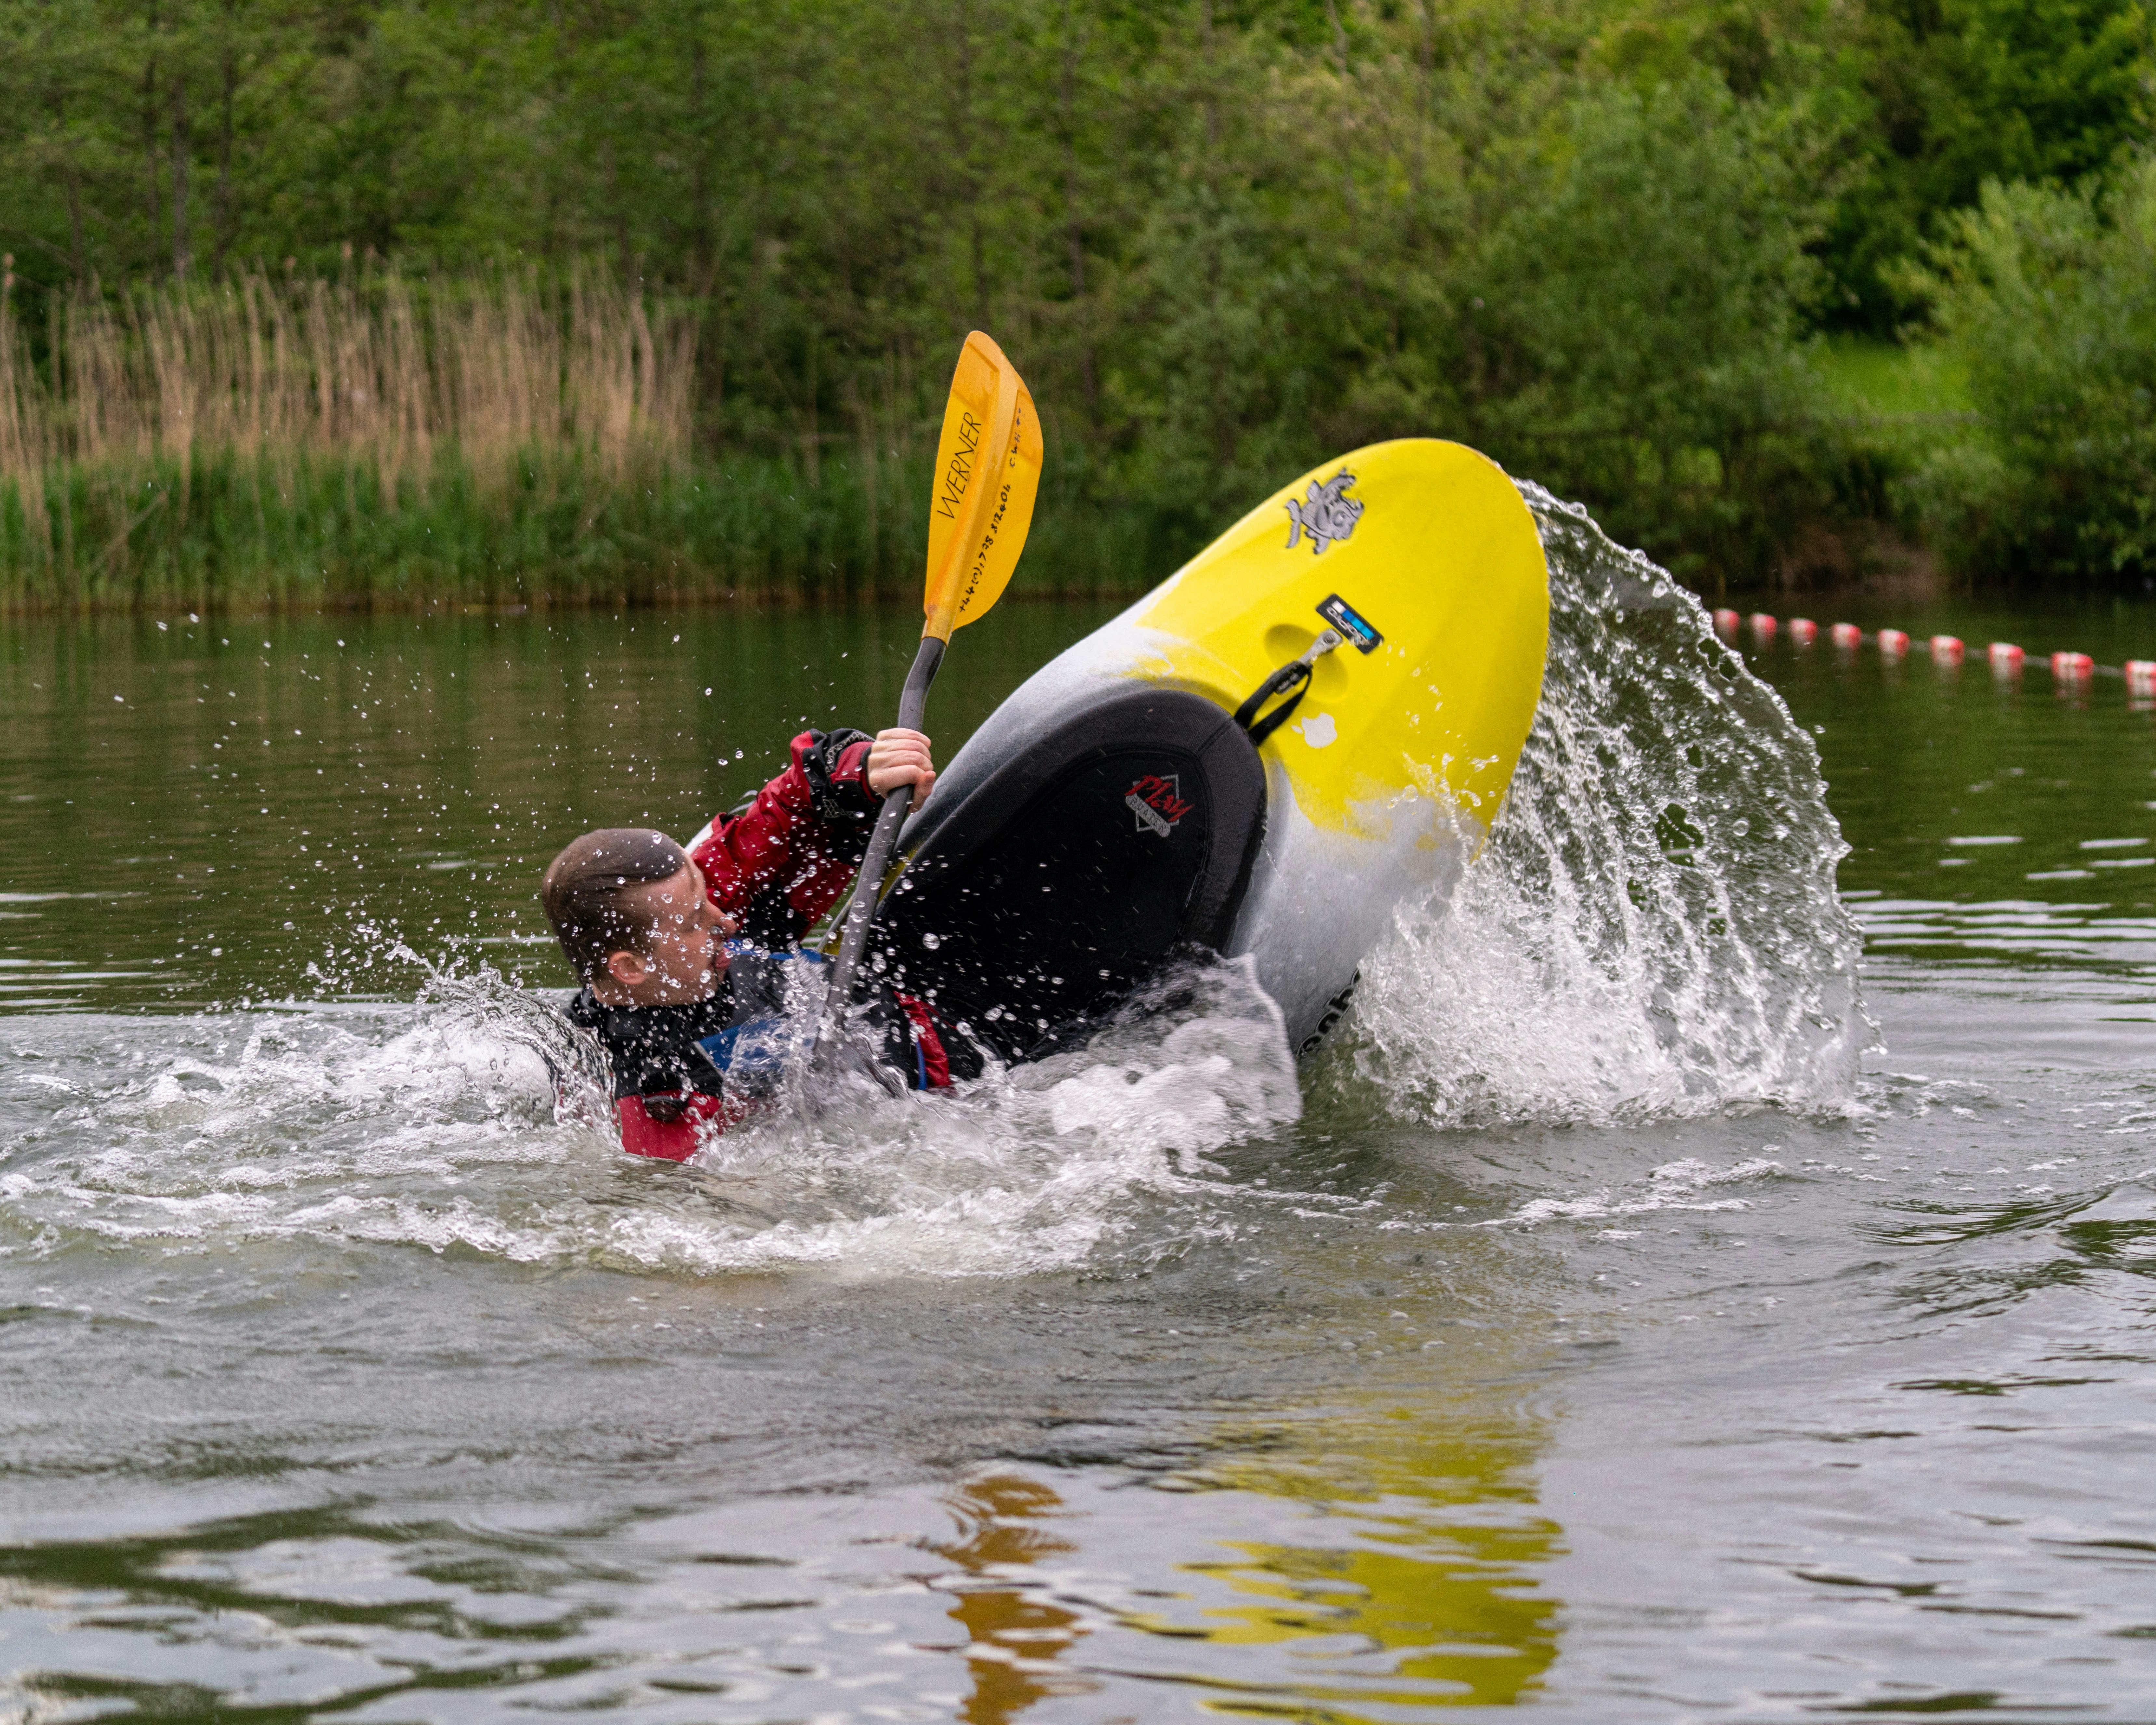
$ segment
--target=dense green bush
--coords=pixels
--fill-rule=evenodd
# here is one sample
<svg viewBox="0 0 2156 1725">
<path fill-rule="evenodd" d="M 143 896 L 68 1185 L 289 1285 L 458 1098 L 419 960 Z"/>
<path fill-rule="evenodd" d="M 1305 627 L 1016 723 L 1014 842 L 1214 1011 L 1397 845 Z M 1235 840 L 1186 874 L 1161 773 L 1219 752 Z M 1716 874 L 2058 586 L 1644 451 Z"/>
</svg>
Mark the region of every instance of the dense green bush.
<svg viewBox="0 0 2156 1725">
<path fill-rule="evenodd" d="M 1822 256 L 1833 280 L 1825 312 L 1832 326 L 1887 338 L 1912 309 L 1901 265 L 1939 232 L 1943 214 L 1973 207 L 1985 181 L 2077 185 L 2102 176 L 2148 135 L 2152 93 L 2149 17 L 2138 0 L 1875 0 L 1838 10 L 1847 30 L 1826 81 L 1846 100 L 1857 122 L 1849 135 L 1851 157 Z"/>
<path fill-rule="evenodd" d="M 1974 572 L 2022 581 L 2156 574 L 2156 158 L 2133 166 L 2107 206 L 2092 194 L 2023 185 L 1986 187 L 1979 208 L 1960 218 L 1908 285 L 1930 305 L 1935 343 L 1965 374 L 1979 421 L 1970 435 L 1943 442 L 1907 484 L 1906 495 L 1920 517 L 1959 565 Z"/>
<path fill-rule="evenodd" d="M 1819 161 L 1827 129 L 1804 109 L 1740 102 L 1695 64 L 1648 85 L 1558 80 L 1533 127 L 1492 139 L 1479 162 L 1456 164 L 1443 185 L 1358 187 L 1355 203 L 1317 196 L 1327 163 L 1291 139 L 1256 173 L 1193 179 L 1164 199 L 1135 242 L 1132 289 L 1145 292 L 1146 336 L 1111 368 L 1116 407 L 1140 427 L 1115 489 L 1189 538 L 1337 450 L 1392 435 L 1436 434 L 1475 444 L 1514 472 L 1594 501 L 1614 531 L 1696 576 L 1758 572 L 1794 525 L 1831 499 L 1842 446 L 1804 347 L 1805 321 L 1823 276 L 1812 253 L 1832 197 Z"/>
<path fill-rule="evenodd" d="M 1819 164 L 1822 132 L 1802 110 L 1738 103 L 1717 81 L 1696 74 L 1681 85 L 1594 90 L 1577 99 L 1506 171 L 1508 195 L 1463 275 L 1471 290 L 1458 337 L 1461 404 L 1471 439 L 1505 453 L 1509 465 L 1564 491 L 1597 499 L 1612 532 L 1668 557 L 1681 574 L 1751 573 L 1830 497 L 1839 449 L 1816 375 L 1804 362 L 1802 336 L 1822 273 L 1811 253 L 1831 199 Z"/>
</svg>

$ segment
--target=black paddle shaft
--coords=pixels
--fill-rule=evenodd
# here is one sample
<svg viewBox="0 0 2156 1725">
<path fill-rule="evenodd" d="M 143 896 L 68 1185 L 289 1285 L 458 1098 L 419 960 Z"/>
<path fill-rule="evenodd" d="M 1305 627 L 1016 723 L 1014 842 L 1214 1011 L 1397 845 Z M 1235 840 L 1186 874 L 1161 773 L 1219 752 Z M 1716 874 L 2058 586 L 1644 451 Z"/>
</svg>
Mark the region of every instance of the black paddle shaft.
<svg viewBox="0 0 2156 1725">
<path fill-rule="evenodd" d="M 839 951 L 832 964 L 819 1045 L 836 1030 L 844 1015 L 875 911 L 880 899 L 880 886 L 912 798 L 913 787 L 907 783 L 886 793 L 860 867 L 844 919 Z M 944 641 L 925 635 L 902 691 L 897 722 L 900 728 L 919 730 L 924 716 L 927 696 L 945 652 Z"/>
</svg>

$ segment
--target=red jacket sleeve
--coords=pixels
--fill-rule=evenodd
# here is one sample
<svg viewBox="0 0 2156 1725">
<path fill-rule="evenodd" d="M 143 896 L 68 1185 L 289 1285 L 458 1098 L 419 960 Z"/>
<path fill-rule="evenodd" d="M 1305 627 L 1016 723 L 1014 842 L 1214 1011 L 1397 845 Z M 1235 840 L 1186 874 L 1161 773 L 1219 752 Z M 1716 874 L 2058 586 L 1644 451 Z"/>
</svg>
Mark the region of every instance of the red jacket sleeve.
<svg viewBox="0 0 2156 1725">
<path fill-rule="evenodd" d="M 878 806 L 866 783 L 866 760 L 871 740 L 857 733 L 827 737 L 812 730 L 792 740 L 790 764 L 739 812 L 719 817 L 690 854 L 705 875 L 709 896 L 716 908 L 744 922 L 751 937 L 774 945 L 796 937 L 829 911 L 851 885 Z"/>
</svg>

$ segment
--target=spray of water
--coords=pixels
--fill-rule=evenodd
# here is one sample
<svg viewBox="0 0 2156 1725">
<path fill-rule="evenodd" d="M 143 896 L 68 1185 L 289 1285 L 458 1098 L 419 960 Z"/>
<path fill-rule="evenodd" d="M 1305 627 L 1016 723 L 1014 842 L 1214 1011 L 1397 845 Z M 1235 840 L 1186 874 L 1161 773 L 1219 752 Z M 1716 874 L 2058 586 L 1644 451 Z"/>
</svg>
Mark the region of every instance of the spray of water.
<svg viewBox="0 0 2156 1725">
<path fill-rule="evenodd" d="M 82 1252 L 245 1253 L 270 1264 L 413 1248 L 540 1265 L 705 1274 L 815 1266 L 844 1275 L 1004 1275 L 1103 1261 L 1142 1266 L 1215 1227 L 1224 1178 L 1209 1158 L 1234 1145 L 1255 1154 L 1299 1117 L 1303 1100 L 1279 1012 L 1243 962 L 1178 971 L 1084 1049 L 927 1101 L 875 1091 L 814 1109 L 777 1108 L 719 1139 L 685 1168 L 634 1163 L 617 1152 L 604 1060 L 550 1002 L 483 968 L 454 973 L 371 925 L 325 958 L 321 985 L 422 974 L 418 1000 L 302 1004 L 187 1018 L 10 1019 L 16 1090 L 0 1100 L 0 1257 Z M 1777 698 L 1716 639 L 1701 606 L 1646 559 L 1612 547 L 1583 512 L 1528 490 L 1549 553 L 1553 615 L 1544 698 L 1506 809 L 1489 843 L 1450 894 L 1406 905 L 1370 963 L 1352 1022 L 1302 1081 L 1322 1106 L 1449 1127 L 1693 1113 L 1753 1101 L 1821 1109 L 1846 1103 L 1866 1027 L 1856 987 L 1856 932 L 1832 890 L 1840 837 L 1824 804 L 1815 750 Z M 1254 1187 L 1238 1195 L 1303 1215 L 1343 1199 Z M 1691 1203 L 1673 1174 L 1653 1200 Z"/>
<path fill-rule="evenodd" d="M 1635 1118 L 1768 1101 L 1808 1110 L 1846 1107 L 1871 1029 L 1857 988 L 1860 933 L 1835 896 L 1835 866 L 1847 848 L 1825 803 L 1815 748 L 1778 696 L 1718 639 L 1700 602 L 1644 555 L 1614 546 L 1583 510 L 1524 485 L 1549 561 L 1552 605 L 1548 661 L 1540 707 L 1505 807 L 1486 847 L 1447 901 L 1414 901 L 1401 907 L 1389 939 L 1366 965 L 1353 1026 L 1318 1075 L 1334 1106 L 1391 1111 L 1441 1127 Z"/>
</svg>

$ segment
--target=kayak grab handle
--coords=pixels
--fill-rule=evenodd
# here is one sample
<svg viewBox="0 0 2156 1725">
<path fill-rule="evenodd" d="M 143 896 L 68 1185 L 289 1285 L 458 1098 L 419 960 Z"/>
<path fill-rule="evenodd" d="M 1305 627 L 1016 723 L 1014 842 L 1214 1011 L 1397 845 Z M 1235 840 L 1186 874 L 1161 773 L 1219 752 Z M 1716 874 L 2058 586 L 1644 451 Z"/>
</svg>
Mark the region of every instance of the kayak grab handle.
<svg viewBox="0 0 2156 1725">
<path fill-rule="evenodd" d="M 1295 711 L 1308 686 L 1316 660 L 1341 646 L 1344 637 L 1330 627 L 1321 633 L 1302 655 L 1272 672 L 1235 712 L 1235 722 L 1246 732 L 1254 747 L 1262 744 Z M 1290 699 L 1260 720 L 1257 716 L 1265 701 L 1291 690 L 1294 691 Z"/>
</svg>

